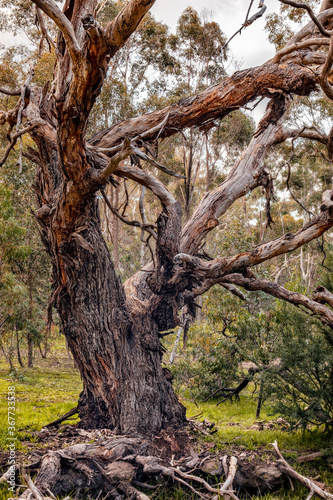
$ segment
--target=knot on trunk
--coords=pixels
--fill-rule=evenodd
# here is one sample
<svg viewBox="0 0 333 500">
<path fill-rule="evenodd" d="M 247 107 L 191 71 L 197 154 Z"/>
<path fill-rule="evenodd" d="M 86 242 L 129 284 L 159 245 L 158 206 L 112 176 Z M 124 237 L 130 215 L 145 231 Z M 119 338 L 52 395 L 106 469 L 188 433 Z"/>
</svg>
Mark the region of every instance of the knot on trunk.
<svg viewBox="0 0 333 500">
<path fill-rule="evenodd" d="M 325 211 L 329 209 L 329 208 L 333 206 L 333 190 L 327 190 L 323 193 L 322 197 L 322 201 L 323 203 L 320 208 L 321 211 Z"/>
<path fill-rule="evenodd" d="M 88 14 L 84 16 L 81 21 L 84 29 L 87 31 L 95 26 L 95 19 L 92 14 Z"/>
</svg>

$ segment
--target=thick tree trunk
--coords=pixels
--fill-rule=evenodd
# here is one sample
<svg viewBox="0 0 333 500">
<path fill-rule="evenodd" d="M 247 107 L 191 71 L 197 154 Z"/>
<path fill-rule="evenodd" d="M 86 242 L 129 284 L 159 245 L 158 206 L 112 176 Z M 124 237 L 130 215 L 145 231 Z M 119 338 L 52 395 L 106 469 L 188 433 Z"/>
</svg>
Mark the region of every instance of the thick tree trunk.
<svg viewBox="0 0 333 500">
<path fill-rule="evenodd" d="M 161 347 L 159 342 L 157 325 L 153 322 L 148 308 L 136 307 L 132 317 L 126 305 L 126 298 L 121 284 L 115 273 L 110 255 L 99 228 L 97 206 L 94 200 L 86 217 L 80 220 L 81 226 L 87 228 L 80 233 L 80 238 L 71 238 L 69 243 L 61 246 L 61 257 L 68 280 L 67 286 L 59 292 L 57 306 L 65 335 L 84 382 L 84 389 L 80 397 L 79 410 L 82 426 L 86 428 L 111 428 L 123 433 L 132 433 L 152 434 L 160 431 L 164 426 L 182 424 L 185 419 L 185 408 L 179 403 L 171 385 L 170 374 L 161 368 Z"/>
</svg>

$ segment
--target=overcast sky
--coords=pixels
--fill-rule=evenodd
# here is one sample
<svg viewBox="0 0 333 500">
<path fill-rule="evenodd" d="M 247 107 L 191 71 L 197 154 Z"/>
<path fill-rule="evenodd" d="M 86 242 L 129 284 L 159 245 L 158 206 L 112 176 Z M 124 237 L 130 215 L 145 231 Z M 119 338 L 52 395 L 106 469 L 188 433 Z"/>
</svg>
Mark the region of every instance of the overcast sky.
<svg viewBox="0 0 333 500">
<path fill-rule="evenodd" d="M 164 22 L 174 29 L 176 25 L 179 15 L 189 6 L 193 7 L 199 12 L 206 9 L 212 12 L 212 17 L 220 26 L 222 30 L 229 39 L 240 27 L 244 21 L 249 4 L 249 0 L 157 0 L 151 11 L 157 19 Z M 274 49 L 267 40 L 267 35 L 264 31 L 265 18 L 263 17 L 250 26 L 239 35 L 232 40 L 230 47 L 234 55 L 241 64 L 243 68 L 260 64 L 274 55 Z M 279 10 L 279 4 L 278 0 L 266 0 L 267 9 L 266 14 Z M 251 14 L 257 12 L 258 0 L 256 0 L 252 9 Z"/>
</svg>

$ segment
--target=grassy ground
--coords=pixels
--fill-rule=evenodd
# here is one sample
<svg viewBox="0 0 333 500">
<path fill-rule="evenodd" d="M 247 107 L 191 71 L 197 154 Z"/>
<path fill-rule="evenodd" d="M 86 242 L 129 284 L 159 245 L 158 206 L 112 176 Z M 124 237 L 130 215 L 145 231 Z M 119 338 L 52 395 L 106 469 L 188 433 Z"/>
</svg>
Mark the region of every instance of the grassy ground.
<svg viewBox="0 0 333 500">
<path fill-rule="evenodd" d="M 35 442 L 34 431 L 39 430 L 46 424 L 64 414 L 76 405 L 78 396 L 82 388 L 81 380 L 72 360 L 68 358 L 62 339 L 55 339 L 51 354 L 44 360 L 37 352 L 34 367 L 30 369 L 18 369 L 11 375 L 4 359 L 0 359 L 0 390 L 2 403 L 0 407 L 0 447 L 2 454 L 8 451 L 7 395 L 9 386 L 15 386 L 16 398 L 16 424 L 17 450 L 24 453 L 27 441 Z M 217 407 L 213 401 L 197 405 L 184 401 L 189 418 L 202 412 L 200 419 L 205 418 L 216 423 L 218 432 L 207 439 L 215 442 L 217 448 L 231 453 L 233 449 L 243 447 L 248 450 L 261 449 L 262 454 L 271 449 L 270 443 L 276 439 L 285 456 L 295 466 L 294 459 L 301 454 L 326 448 L 330 444 L 326 435 L 315 431 L 304 433 L 300 432 L 292 433 L 277 426 L 272 429 L 259 430 L 255 417 L 256 402 L 249 391 L 241 395 L 240 401 L 232 402 L 228 401 Z M 298 465 L 297 470 L 305 475 L 318 478 L 333 490 L 333 472 L 324 460 L 318 460 L 309 464 Z M 307 498 L 306 490 L 296 484 L 294 492 L 282 490 L 265 496 L 265 500 Z M 159 490 L 155 497 L 161 500 L 172 499 L 191 499 L 191 495 L 177 488 L 170 494 L 170 489 L 164 487 Z M 272 421 L 269 408 L 263 407 L 260 427 Z M 0 489 L 0 500 L 4 500 L 11 496 L 4 484 Z"/>
</svg>

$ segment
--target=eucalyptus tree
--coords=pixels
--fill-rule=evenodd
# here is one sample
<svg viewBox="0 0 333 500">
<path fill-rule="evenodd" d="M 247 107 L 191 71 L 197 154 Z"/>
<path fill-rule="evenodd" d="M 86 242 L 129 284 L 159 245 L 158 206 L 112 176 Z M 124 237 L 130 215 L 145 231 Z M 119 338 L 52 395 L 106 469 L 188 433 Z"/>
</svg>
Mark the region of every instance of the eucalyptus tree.
<svg viewBox="0 0 333 500">
<path fill-rule="evenodd" d="M 333 311 L 324 303 L 333 304 L 332 297 L 325 289 L 314 300 L 269 281 L 257 279 L 252 269 L 257 265 L 276 256 L 293 251 L 321 235 L 333 226 L 332 192 L 327 189 L 317 215 L 296 232 L 284 234 L 272 241 L 264 242 L 253 250 L 226 256 L 217 256 L 207 263 L 200 253 L 200 246 L 236 200 L 257 187 L 268 189 L 272 181 L 263 163 L 267 152 L 277 144 L 297 135 L 318 140 L 316 132 L 285 127 L 284 118 L 291 96 L 308 96 L 320 87 L 330 99 L 333 95 L 330 79 L 332 53 L 333 3 L 325 1 L 318 16 L 308 9 L 311 19 L 273 58 L 260 66 L 237 72 L 223 81 L 167 107 L 111 125 L 88 139 L 86 135 L 88 120 L 108 73 L 109 66 L 155 2 L 151 0 L 130 0 L 114 18 L 100 23 L 97 19 L 99 5 L 96 0 L 66 0 L 62 11 L 53 0 L 32 0 L 39 14 L 52 20 L 59 30 L 55 52 L 56 61 L 52 83 L 42 86 L 34 85 L 31 72 L 21 88 L 2 88 L 1 92 L 18 96 L 16 106 L 0 114 L 0 125 L 9 125 L 10 143 L 1 162 L 3 164 L 18 139 L 25 133 L 29 133 L 35 147 L 29 147 L 26 154 L 36 165 L 35 188 L 38 206 L 35 215 L 43 242 L 51 258 L 53 269 L 53 290 L 51 303 L 58 311 L 62 328 L 81 374 L 85 386 L 79 400 L 80 424 L 87 428 L 107 427 L 125 433 L 153 434 L 170 424 L 181 425 L 185 422 L 185 410 L 173 391 L 169 372 L 162 368 L 160 337 L 179 323 L 178 313 L 185 304 L 194 315 L 196 307 L 195 298 L 219 283 L 244 287 L 249 290 L 261 290 L 311 310 L 333 326 Z M 157 143 L 187 128 L 203 129 L 259 97 L 270 98 L 267 110 L 244 154 L 236 162 L 223 182 L 201 199 L 193 213 L 183 226 L 181 206 L 163 183 L 149 171 L 140 167 L 137 159 L 144 159 L 171 176 L 175 174 L 161 164 L 156 156 Z M 149 189 L 160 200 L 161 212 L 157 220 L 156 249 L 153 262 L 122 284 L 115 273 L 114 266 L 100 229 L 97 194 L 115 177 L 132 179 Z M 333 146 L 331 135 L 322 133 L 320 137 L 329 149 Z"/>
</svg>

